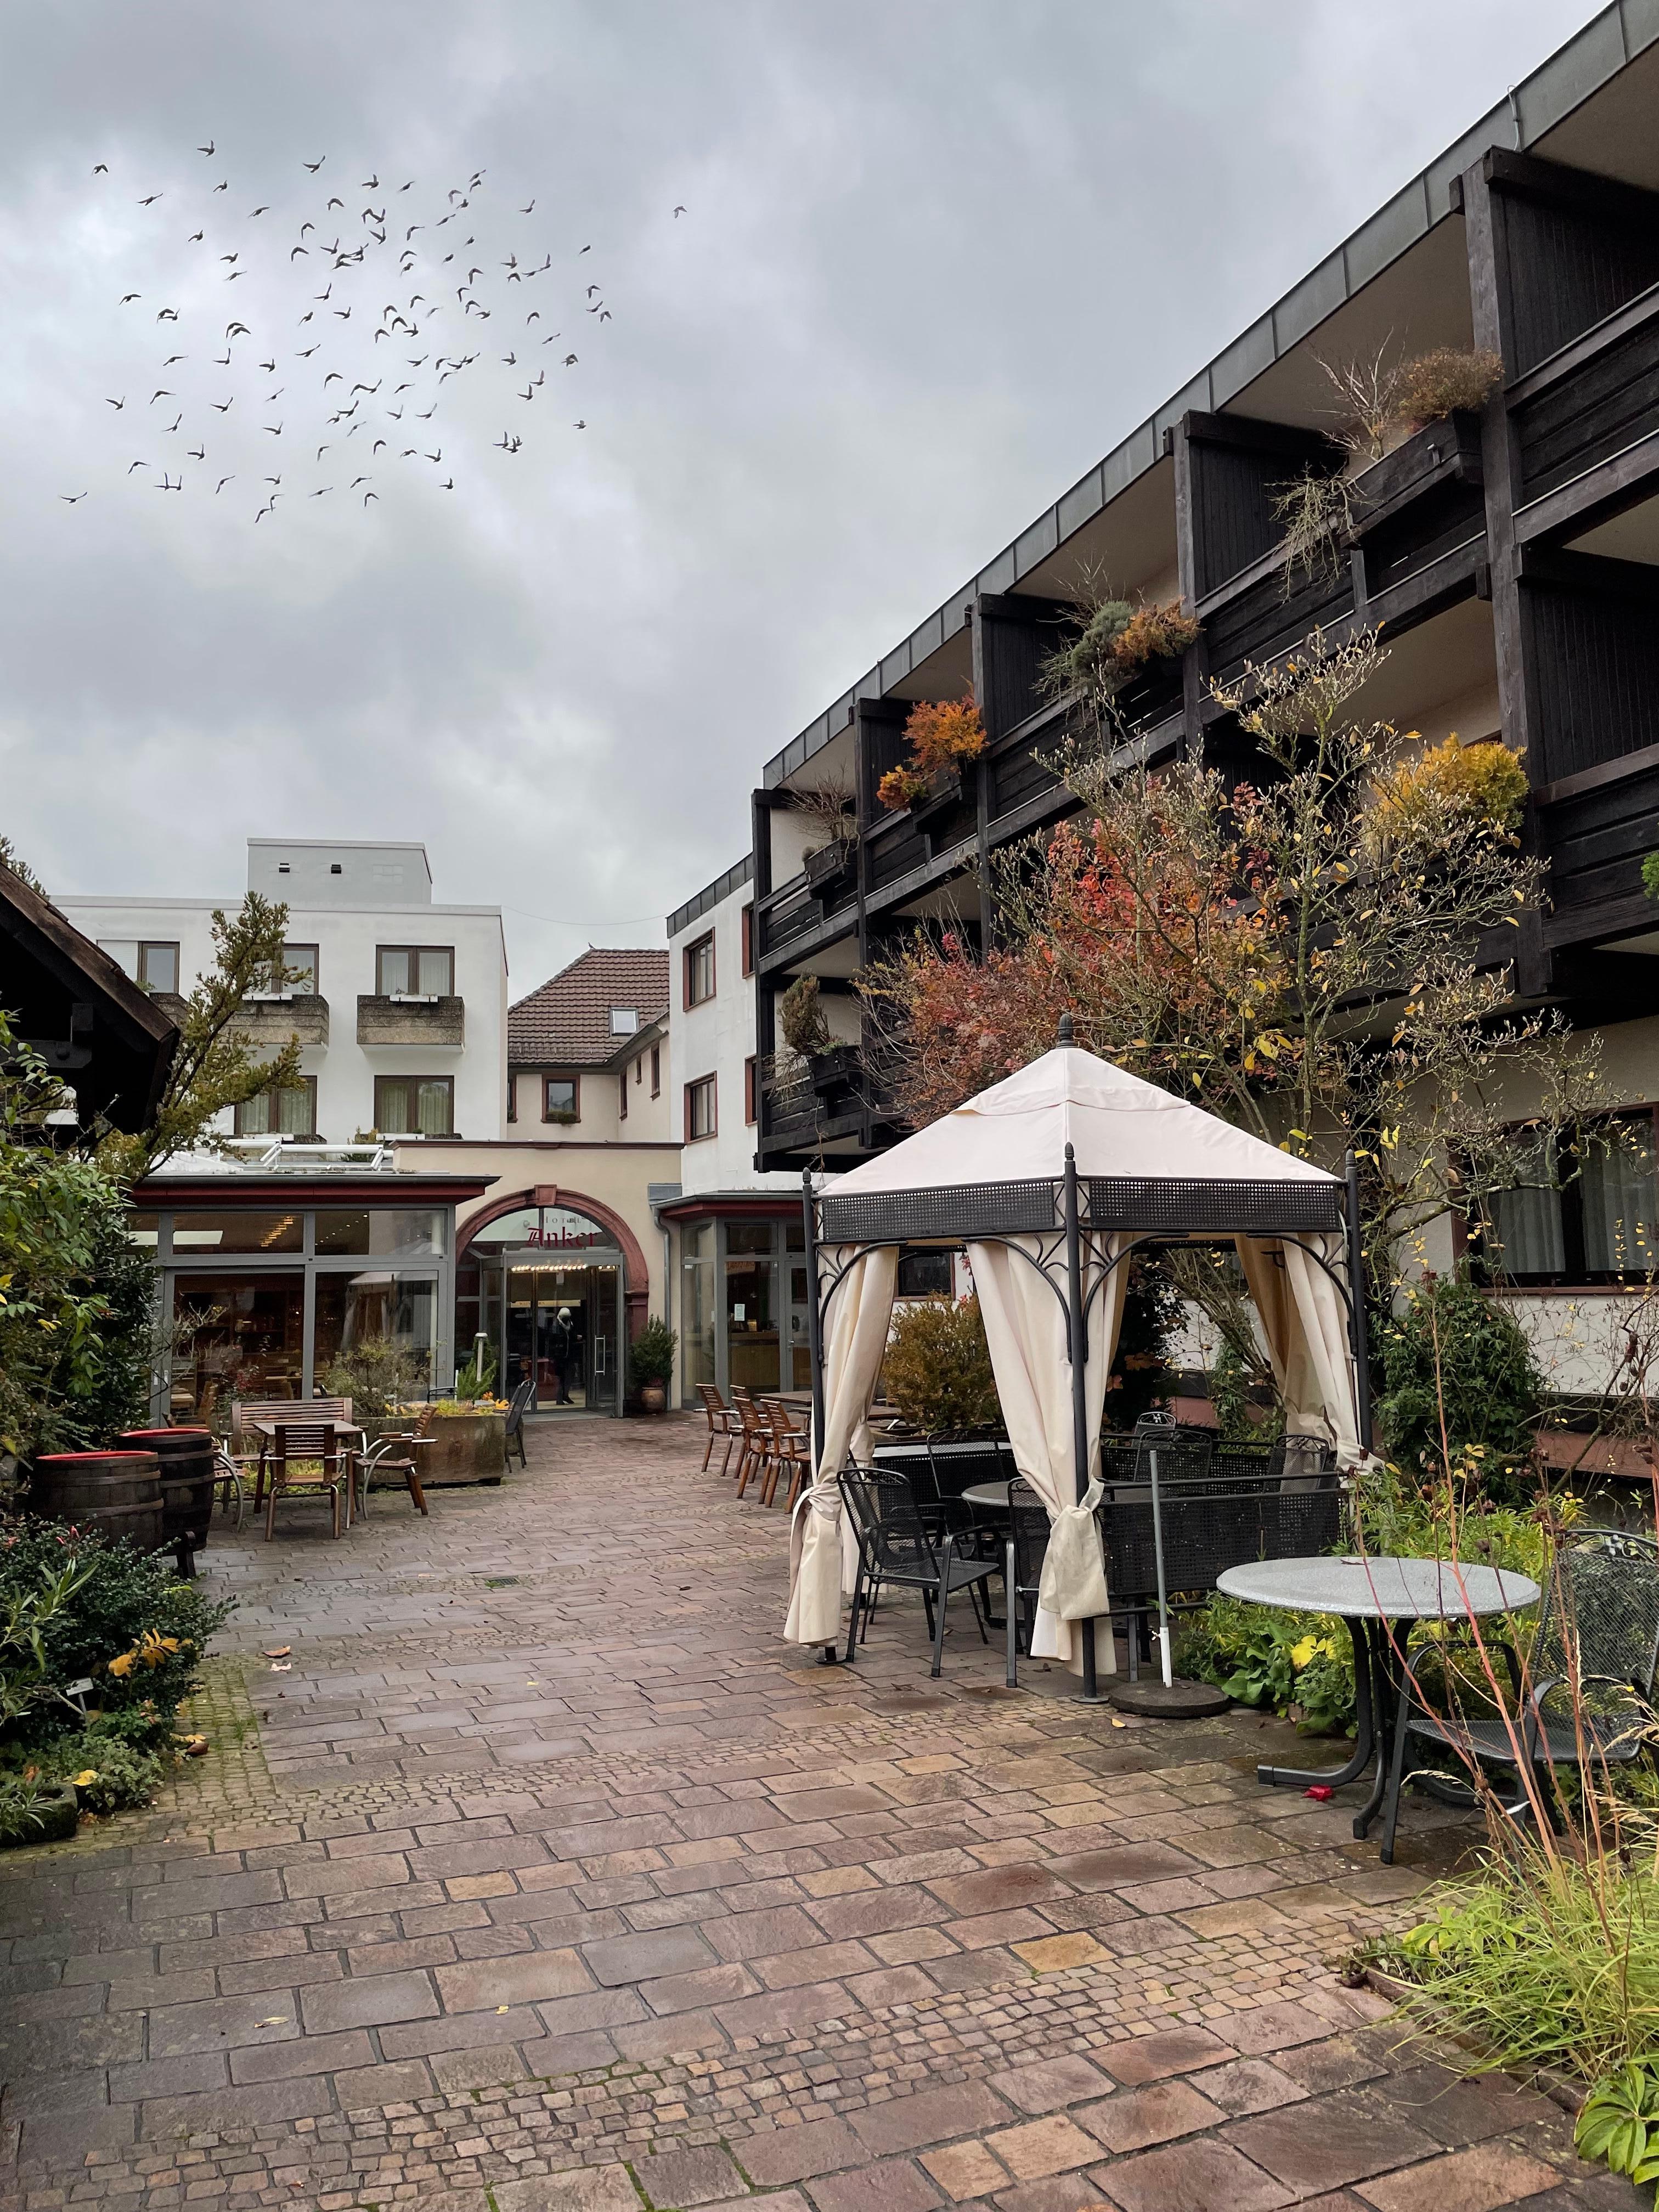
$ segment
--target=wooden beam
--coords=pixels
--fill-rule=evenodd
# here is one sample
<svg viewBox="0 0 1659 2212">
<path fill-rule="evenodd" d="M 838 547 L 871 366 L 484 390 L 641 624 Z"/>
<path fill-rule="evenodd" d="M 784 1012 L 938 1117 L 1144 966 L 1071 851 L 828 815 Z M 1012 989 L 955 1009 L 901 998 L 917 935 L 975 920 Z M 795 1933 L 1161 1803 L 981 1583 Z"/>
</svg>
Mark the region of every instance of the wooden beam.
<svg viewBox="0 0 1659 2212">
<path fill-rule="evenodd" d="M 1659 222 L 1659 192 L 1513 149 L 1493 148 L 1487 151 L 1480 166 L 1484 182 L 1491 190 L 1541 201 L 1592 220 L 1649 229 Z"/>
<path fill-rule="evenodd" d="M 1650 606 L 1659 605 L 1659 567 L 1579 551 L 1527 543 L 1519 549 L 1520 573 L 1522 582 L 1600 597 L 1622 599 Z"/>
</svg>

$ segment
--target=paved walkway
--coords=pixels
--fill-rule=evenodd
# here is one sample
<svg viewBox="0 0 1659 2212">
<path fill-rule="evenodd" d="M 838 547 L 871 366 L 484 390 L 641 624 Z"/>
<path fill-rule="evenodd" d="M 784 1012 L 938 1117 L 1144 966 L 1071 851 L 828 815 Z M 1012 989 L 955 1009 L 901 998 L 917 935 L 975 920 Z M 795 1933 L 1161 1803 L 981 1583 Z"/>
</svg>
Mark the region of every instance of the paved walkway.
<svg viewBox="0 0 1659 2212">
<path fill-rule="evenodd" d="M 1013 2212 L 1480 2212 L 1498 2205 L 1633 2207 L 1635 2192 L 1576 2163 L 1562 2113 L 1508 2082 L 1465 2085 L 1330 1971 L 1353 1938 L 1386 1923 L 1459 1840 L 1433 1808 L 1408 1807 L 1406 1865 L 1387 1871 L 1348 1835 L 1350 1809 L 1256 1789 L 1254 1760 L 1295 1740 L 1248 1717 L 1178 1726 L 1127 1723 L 1070 1703 L 1066 1678 L 1038 1668 L 1011 1694 L 962 1604 L 933 1686 L 918 1607 L 887 1606 L 855 1670 L 825 1669 L 781 1642 L 787 1524 L 700 1469 L 691 1425 L 581 1420 L 536 1428 L 529 1472 L 499 1489 L 438 1492 L 426 1522 L 389 1497 L 339 1546 L 295 1519 L 276 1541 L 219 1545 L 204 1564 L 243 1601 L 204 1705 L 216 1749 L 158 1812 L 1 1862 L 6 2205 L 454 2211 L 601 2212 L 763 2203 L 769 2212 L 902 2212 L 951 2203 Z M 291 1644 L 286 1674 L 260 1655 Z"/>
</svg>

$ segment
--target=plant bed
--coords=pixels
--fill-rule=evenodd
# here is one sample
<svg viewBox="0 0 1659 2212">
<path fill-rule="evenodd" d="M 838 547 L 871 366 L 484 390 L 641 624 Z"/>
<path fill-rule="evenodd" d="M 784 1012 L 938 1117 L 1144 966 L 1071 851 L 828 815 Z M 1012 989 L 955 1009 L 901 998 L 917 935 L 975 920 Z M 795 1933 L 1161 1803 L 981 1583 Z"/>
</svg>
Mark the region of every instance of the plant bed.
<svg viewBox="0 0 1659 2212">
<path fill-rule="evenodd" d="M 1430 423 L 1353 478 L 1350 489 L 1354 505 L 1353 536 L 1360 537 L 1390 518 L 1438 482 L 1449 480 L 1477 484 L 1482 482 L 1480 422 L 1477 415 L 1461 410 Z"/>
<path fill-rule="evenodd" d="M 962 803 L 963 799 L 963 777 L 960 769 L 951 768 L 936 771 L 928 778 L 927 788 L 912 801 L 910 811 L 913 821 L 918 827 L 927 827 Z"/>
<path fill-rule="evenodd" d="M 1393 2002 L 1444 2040 L 1486 2063 L 1481 2070 L 1496 2070 L 1542 2094 L 1571 2115 L 1577 2116 L 1589 2092 L 1588 2086 L 1547 2065 L 1492 2064 L 1491 2053 L 1477 2035 L 1457 2026 L 1419 1984 L 1404 1979 L 1374 1964 L 1363 1968 L 1360 1978 L 1375 1993 Z"/>
<path fill-rule="evenodd" d="M 71 1783 L 50 1786 L 34 1796 L 26 1810 L 0 1827 L 0 1850 L 15 1849 L 28 1845 L 65 1840 L 76 1833 L 80 1816 L 76 1790 Z"/>
<path fill-rule="evenodd" d="M 431 1443 L 419 1454 L 418 1463 L 422 1489 L 485 1482 L 499 1482 L 505 1468 L 505 1409 L 451 1411 L 434 1407 L 422 1408 L 413 1425 L 414 1432 L 431 1438 Z"/>
</svg>

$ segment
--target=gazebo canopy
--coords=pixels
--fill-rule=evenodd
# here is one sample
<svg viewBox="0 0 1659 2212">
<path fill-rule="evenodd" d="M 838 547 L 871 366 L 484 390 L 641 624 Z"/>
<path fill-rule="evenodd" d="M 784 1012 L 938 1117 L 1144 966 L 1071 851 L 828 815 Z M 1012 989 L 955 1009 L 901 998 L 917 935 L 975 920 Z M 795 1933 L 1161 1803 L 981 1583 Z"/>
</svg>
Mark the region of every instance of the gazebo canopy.
<svg viewBox="0 0 1659 2212">
<path fill-rule="evenodd" d="M 1344 1189 L 1340 1179 L 1078 1048 L 1061 1045 L 830 1186 L 820 1200 L 823 1239 L 837 1243 L 1039 1231 L 1057 1225 L 1056 1194 L 1065 1174 L 1066 1146 L 1073 1148 L 1085 1222 L 1090 1227 L 1156 1233 L 1291 1234 L 1341 1228 Z"/>
<path fill-rule="evenodd" d="M 1020 1473 L 1043 1499 L 1053 1521 L 1049 1561 L 1064 1551 L 1082 1578 L 1101 1591 L 1099 1535 L 1093 1522 L 1103 1407 L 1131 1252 L 1150 1241 L 1196 1237 L 1233 1241 L 1249 1285 L 1291 1428 L 1328 1438 L 1345 1463 L 1358 1464 L 1370 1447 L 1353 1306 L 1338 1276 L 1354 1264 L 1344 1182 L 1073 1046 L 1063 1024 L 1061 1045 L 814 1196 L 807 1188 L 807 1244 L 814 1262 L 814 1477 L 797 1509 L 787 1638 L 831 1644 L 857 1556 L 842 1519 L 836 1479 L 848 1455 L 868 1457 L 868 1411 L 886 1348 L 901 1243 L 957 1239 L 967 1245 L 1009 1440 Z M 1073 1660 L 1071 1623 L 1096 1618 L 1099 1604 L 1039 1608 L 1036 1653 Z M 1093 1683 L 1093 1633 L 1085 1626 L 1085 1679 Z"/>
</svg>

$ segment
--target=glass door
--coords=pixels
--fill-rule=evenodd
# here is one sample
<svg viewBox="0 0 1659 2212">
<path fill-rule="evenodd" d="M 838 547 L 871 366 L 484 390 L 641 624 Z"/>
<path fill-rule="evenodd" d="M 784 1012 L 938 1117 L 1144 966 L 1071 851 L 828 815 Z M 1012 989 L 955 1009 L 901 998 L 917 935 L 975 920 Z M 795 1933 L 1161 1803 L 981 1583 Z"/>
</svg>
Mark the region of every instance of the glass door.
<svg viewBox="0 0 1659 2212">
<path fill-rule="evenodd" d="M 618 1273 L 615 1267 L 591 1267 L 586 1270 L 586 1329 L 588 1359 L 586 1402 L 590 1410 L 613 1412 L 617 1409 L 620 1374 L 619 1348 Z"/>
</svg>

